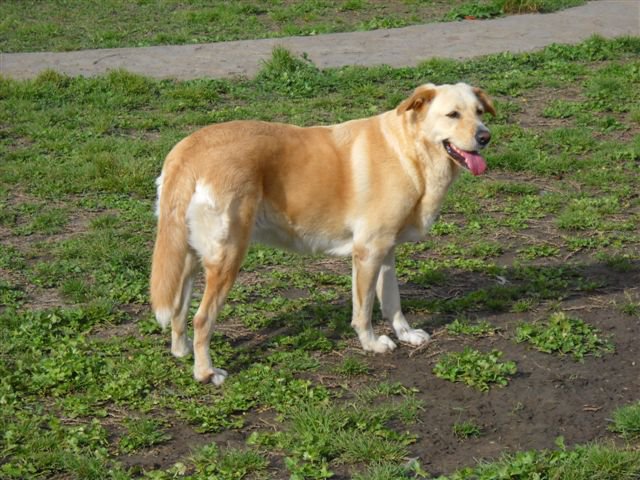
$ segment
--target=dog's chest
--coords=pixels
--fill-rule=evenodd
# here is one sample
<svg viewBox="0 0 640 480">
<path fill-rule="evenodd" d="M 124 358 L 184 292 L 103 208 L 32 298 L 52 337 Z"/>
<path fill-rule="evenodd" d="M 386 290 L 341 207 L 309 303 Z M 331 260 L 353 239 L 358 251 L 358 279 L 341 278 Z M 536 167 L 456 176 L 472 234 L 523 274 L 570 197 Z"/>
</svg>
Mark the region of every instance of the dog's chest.
<svg viewBox="0 0 640 480">
<path fill-rule="evenodd" d="M 438 217 L 438 212 L 430 212 L 427 214 L 419 217 L 412 223 L 405 226 L 398 234 L 398 243 L 423 241 L 432 226 L 436 221 Z"/>
<path fill-rule="evenodd" d="M 431 175 L 427 177 L 425 192 L 417 204 L 405 227 L 401 230 L 398 236 L 398 242 L 417 241 L 423 240 L 439 216 L 441 207 L 447 192 L 455 176 L 449 173 L 435 172 Z"/>
</svg>

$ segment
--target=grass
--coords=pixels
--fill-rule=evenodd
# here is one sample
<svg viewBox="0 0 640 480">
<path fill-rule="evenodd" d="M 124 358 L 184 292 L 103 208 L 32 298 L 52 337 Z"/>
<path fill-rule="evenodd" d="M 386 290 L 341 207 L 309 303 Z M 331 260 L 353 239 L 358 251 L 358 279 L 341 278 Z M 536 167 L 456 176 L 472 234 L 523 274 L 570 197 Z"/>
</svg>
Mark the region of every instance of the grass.
<svg viewBox="0 0 640 480">
<path fill-rule="evenodd" d="M 394 419 L 412 422 L 421 406 L 410 394 L 402 402 L 379 404 L 372 408 L 371 404 L 361 397 L 356 401 L 343 406 L 338 406 L 323 402 L 304 402 L 290 409 L 283 418 L 289 425 L 288 430 L 271 433 L 253 433 L 249 439 L 249 444 L 273 448 L 285 452 L 288 467 L 294 478 L 329 478 L 331 474 L 328 465 L 329 461 L 350 464 L 370 464 L 374 461 L 389 464 L 399 464 L 408 454 L 407 446 L 415 439 L 409 434 L 399 434 L 386 426 L 389 421 Z M 380 398 L 375 393 L 371 397 L 368 391 L 367 398 Z"/>
<path fill-rule="evenodd" d="M 105 48 L 213 42 L 233 40 L 300 35 L 315 35 L 324 33 L 399 27 L 420 23 L 460 18 L 461 12 L 490 11 L 490 16 L 533 11 L 547 12 L 584 3 L 580 0 L 504 0 L 477 3 L 467 0 L 444 2 L 405 1 L 389 3 L 376 0 L 317 0 L 301 2 L 241 0 L 232 2 L 195 0 L 187 3 L 176 0 L 133 2 L 118 0 L 89 3 L 78 0 L 52 0 L 44 2 L 9 0 L 0 3 L 0 35 L 4 52 L 79 50 L 89 48 Z"/>
<path fill-rule="evenodd" d="M 516 331 L 516 342 L 529 342 L 537 349 L 546 353 L 570 354 L 577 360 L 583 359 L 585 355 L 600 355 L 604 352 L 609 352 L 613 350 L 612 344 L 602 336 L 598 330 L 579 319 L 570 317 L 563 312 L 556 312 L 550 316 L 548 322 L 541 324 L 521 324 Z"/>
<path fill-rule="evenodd" d="M 580 0 L 490 0 L 463 4 L 455 7 L 447 14 L 446 18 L 455 20 L 466 19 L 484 19 L 498 17 L 507 14 L 517 14 L 538 12 L 539 13 L 547 13 L 566 8 L 582 4 Z"/>
<path fill-rule="evenodd" d="M 640 402 L 621 407 L 614 411 L 612 422 L 610 429 L 615 432 L 620 434 L 624 438 L 629 441 L 634 441 L 640 438 Z"/>
<path fill-rule="evenodd" d="M 466 335 L 479 337 L 481 336 L 494 335 L 497 331 L 496 327 L 492 326 L 488 321 L 482 320 L 476 323 L 472 324 L 466 319 L 456 319 L 446 326 L 447 332 L 454 335 Z"/>
<path fill-rule="evenodd" d="M 465 62 L 434 60 L 409 69 L 351 67 L 325 71 L 280 49 L 255 80 L 158 81 L 119 71 L 95 78 L 72 78 L 49 72 L 27 82 L 0 78 L 0 320 L 4 332 L 0 340 L 0 475 L 4 478 L 196 478 L 289 477 L 400 478 L 423 471 L 422 437 L 432 437 L 431 424 L 455 441 L 451 419 L 444 425 L 428 415 L 438 381 L 431 372 L 441 353 L 456 369 L 440 368 L 483 389 L 506 382 L 515 368 L 501 358 L 500 346 L 515 339 L 515 324 L 541 325 L 530 321 L 544 311 L 560 311 L 579 301 L 612 330 L 637 317 L 638 291 L 626 280 L 637 275 L 639 256 L 637 177 L 640 148 L 640 118 L 632 100 L 639 95 L 638 38 L 611 40 L 593 38 L 574 47 L 554 45 L 540 52 L 520 55 L 506 54 Z M 447 323 L 450 335 L 438 336 L 424 352 L 401 347 L 391 358 L 356 354 L 350 323 L 350 263 L 296 255 L 263 247 L 252 247 L 212 340 L 213 362 L 232 373 L 222 390 L 200 385 L 191 379 L 191 359 L 172 359 L 166 339 L 150 316 L 147 293 L 150 255 L 154 231 L 154 181 L 164 156 L 175 142 L 204 124 L 247 117 L 306 125 L 343 121 L 392 108 L 417 84 L 429 80 L 437 83 L 465 80 L 482 86 L 496 98 L 498 117 L 489 121 L 495 140 L 487 154 L 492 176 L 477 180 L 463 174 L 449 195 L 431 237 L 426 242 L 400 247 L 397 262 L 405 312 L 429 331 Z M 599 468 L 613 479 L 633 478 L 638 472 L 637 439 L 626 434 L 630 447 L 586 443 L 558 450 L 514 453 L 493 464 L 470 466 L 466 457 L 451 478 L 501 478 L 494 472 L 537 472 L 543 478 L 598 478 Z M 127 467 L 124 458 L 135 461 L 177 441 L 198 444 L 197 452 L 169 458 L 160 467 Z M 530 380 L 524 378 L 485 394 L 459 384 L 473 404 Z M 624 334 L 610 337 L 618 353 L 597 359 L 604 366 L 627 354 Z M 171 438 L 174 424 L 193 432 L 193 438 Z M 482 443 L 501 435 L 483 421 Z M 216 440 L 226 434 L 241 439 L 229 449 Z M 591 351 L 581 350 L 585 367 L 596 369 Z M 561 357 L 563 369 L 571 371 L 581 365 Z M 470 345 L 465 358 L 450 355 Z"/>
<path fill-rule="evenodd" d="M 126 434 L 121 437 L 119 443 L 119 450 L 125 453 L 130 453 L 141 448 L 148 447 L 159 444 L 171 439 L 171 435 L 165 432 L 163 424 L 157 420 L 153 419 L 134 419 L 123 422 L 127 430 Z"/>
<path fill-rule="evenodd" d="M 505 387 L 508 383 L 508 377 L 514 375 L 517 371 L 516 363 L 512 361 L 500 362 L 503 353 L 496 350 L 488 353 L 483 353 L 468 347 L 461 352 L 453 352 L 445 354 L 439 359 L 434 368 L 434 374 L 439 377 L 454 382 L 462 382 L 481 391 L 488 391 L 493 383 Z"/>
<path fill-rule="evenodd" d="M 480 436 L 482 432 L 481 427 L 477 425 L 474 421 L 470 420 L 464 420 L 466 421 L 457 422 L 453 425 L 452 430 L 454 435 L 458 438 L 463 440 Z"/>
<path fill-rule="evenodd" d="M 640 469 L 640 454 L 636 451 L 623 451 L 618 449 L 612 444 L 594 444 L 578 447 L 573 450 L 566 449 L 561 438 L 558 440 L 558 448 L 551 450 L 519 452 L 512 455 L 505 455 L 500 461 L 482 464 L 478 467 L 462 470 L 449 477 L 438 477 L 438 480 L 485 480 L 517 478 L 550 478 L 559 478 L 571 480 L 588 479 L 594 479 L 603 480 L 612 478 L 630 480 L 636 477 Z"/>
</svg>

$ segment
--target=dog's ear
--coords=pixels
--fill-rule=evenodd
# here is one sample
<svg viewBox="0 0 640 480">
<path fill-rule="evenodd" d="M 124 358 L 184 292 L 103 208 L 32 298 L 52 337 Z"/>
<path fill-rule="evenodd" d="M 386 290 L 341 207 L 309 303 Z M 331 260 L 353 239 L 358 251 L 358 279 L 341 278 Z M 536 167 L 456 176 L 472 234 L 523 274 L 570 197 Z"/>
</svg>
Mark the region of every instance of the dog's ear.
<svg viewBox="0 0 640 480">
<path fill-rule="evenodd" d="M 492 101 L 485 92 L 481 89 L 476 87 L 473 91 L 478 99 L 482 105 L 485 112 L 489 112 L 491 115 L 496 116 L 496 112 Z"/>
<path fill-rule="evenodd" d="M 397 114 L 403 114 L 410 110 L 418 112 L 427 105 L 429 104 L 436 94 L 435 87 L 424 85 L 415 89 L 415 90 L 411 96 L 403 101 L 397 108 Z"/>
</svg>

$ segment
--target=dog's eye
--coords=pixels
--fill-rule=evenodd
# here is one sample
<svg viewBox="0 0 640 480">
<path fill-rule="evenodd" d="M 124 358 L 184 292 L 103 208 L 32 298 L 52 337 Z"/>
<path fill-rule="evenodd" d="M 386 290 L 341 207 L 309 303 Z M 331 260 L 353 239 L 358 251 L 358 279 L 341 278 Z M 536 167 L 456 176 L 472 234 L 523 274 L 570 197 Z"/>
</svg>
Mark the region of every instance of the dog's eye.
<svg viewBox="0 0 640 480">
<path fill-rule="evenodd" d="M 483 116 L 484 111 L 480 108 L 479 107 L 476 111 L 477 115 L 481 116 L 482 114 Z"/>
<path fill-rule="evenodd" d="M 447 117 L 454 119 L 460 118 L 460 113 L 457 111 L 453 111 L 449 113 L 448 112 Z"/>
</svg>

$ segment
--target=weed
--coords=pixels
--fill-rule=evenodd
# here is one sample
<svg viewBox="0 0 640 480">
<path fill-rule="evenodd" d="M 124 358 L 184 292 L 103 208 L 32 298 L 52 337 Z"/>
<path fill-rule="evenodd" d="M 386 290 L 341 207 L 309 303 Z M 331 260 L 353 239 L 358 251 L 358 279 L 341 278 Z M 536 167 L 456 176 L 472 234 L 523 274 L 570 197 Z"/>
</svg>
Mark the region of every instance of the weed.
<svg viewBox="0 0 640 480">
<path fill-rule="evenodd" d="M 549 245 L 534 245 L 527 247 L 520 250 L 520 255 L 527 259 L 533 259 L 540 258 L 553 257 L 558 255 L 560 251 L 557 247 Z"/>
<path fill-rule="evenodd" d="M 11 283 L 4 280 L 0 279 L 0 302 L 5 308 L 9 307 L 14 309 L 20 306 L 23 302 L 25 298 L 25 295 L 21 288 Z"/>
<path fill-rule="evenodd" d="M 481 391 L 488 391 L 492 383 L 505 387 L 508 383 L 508 376 L 516 374 L 517 368 L 515 362 L 511 361 L 503 362 L 499 361 L 503 353 L 496 350 L 488 353 L 482 353 L 467 346 L 462 352 L 443 354 L 434 367 L 433 371 L 436 376 L 454 382 L 462 382 Z"/>
<path fill-rule="evenodd" d="M 467 319 L 456 319 L 446 326 L 447 332 L 454 335 L 466 335 L 479 337 L 493 335 L 497 332 L 498 329 L 485 320 L 480 321 L 471 325 Z"/>
<path fill-rule="evenodd" d="M 629 441 L 637 440 L 640 436 L 640 402 L 639 402 L 619 408 L 614 411 L 610 430 L 620 434 L 624 438 Z"/>
<path fill-rule="evenodd" d="M 272 433 L 254 432 L 249 439 L 249 443 L 280 449 L 288 454 L 287 467 L 293 477 L 326 478 L 332 474 L 329 469 L 331 462 L 369 463 L 375 460 L 397 464 L 407 455 L 407 444 L 414 442 L 414 438 L 406 434 L 398 434 L 386 426 L 390 420 L 415 421 L 415 411 L 421 407 L 413 400 L 413 396 L 410 392 L 403 402 L 390 404 L 373 404 L 361 397 L 356 402 L 342 406 L 326 402 L 304 402 L 290 408 L 285 415 L 289 429 Z"/>
<path fill-rule="evenodd" d="M 579 319 L 570 317 L 563 312 L 556 312 L 550 316 L 548 322 L 539 324 L 522 324 L 517 328 L 515 340 L 519 342 L 529 342 L 537 349 L 546 353 L 552 353 L 571 354 L 576 360 L 580 360 L 586 355 L 592 354 L 597 356 L 603 353 L 613 351 L 613 346 L 609 341 L 602 338 L 598 330 Z"/>
<path fill-rule="evenodd" d="M 226 383 L 222 391 L 211 397 L 206 405 L 194 400 L 184 402 L 175 400 L 171 402 L 178 411 L 180 415 L 196 425 L 198 430 L 202 432 L 216 431 L 241 425 L 243 420 L 237 415 L 259 405 L 272 408 L 277 411 L 283 412 L 302 402 L 319 402 L 327 398 L 328 392 L 320 386 L 313 386 L 310 381 L 293 378 L 290 366 L 282 365 L 275 367 L 262 364 L 254 364 Z"/>
<path fill-rule="evenodd" d="M 378 463 L 368 466 L 364 472 L 355 474 L 352 478 L 355 480 L 399 480 L 409 478 L 413 475 L 417 476 L 419 478 L 424 477 L 428 478 L 427 473 L 423 471 L 418 463 L 414 462 L 410 465 L 398 465 L 394 463 L 376 462 Z"/>
<path fill-rule="evenodd" d="M 244 450 L 234 449 L 220 450 L 217 444 L 213 443 L 203 447 L 192 456 L 192 460 L 195 467 L 196 474 L 195 478 L 202 478 L 241 479 L 253 474 L 255 475 L 266 470 L 269 461 L 260 453 L 250 449 Z"/>
<path fill-rule="evenodd" d="M 467 421 L 457 422 L 453 425 L 452 429 L 454 436 L 460 439 L 465 439 L 477 437 L 481 435 L 482 431 L 480 427 L 476 423 L 471 420 L 465 420 Z"/>
<path fill-rule="evenodd" d="M 526 312 L 531 311 L 536 304 L 536 300 L 528 298 L 530 299 L 521 299 L 514 302 L 510 310 L 515 313 L 522 313 Z"/>
<path fill-rule="evenodd" d="M 119 439 L 119 450 L 125 453 L 130 453 L 141 448 L 155 445 L 171 439 L 171 435 L 165 432 L 163 422 L 154 419 L 146 418 L 141 419 L 133 419 L 127 420 L 123 423 L 127 430 L 126 434 Z"/>
<path fill-rule="evenodd" d="M 286 346 L 307 351 L 331 351 L 334 347 L 333 343 L 317 328 L 313 327 L 308 327 L 299 334 L 294 336 L 288 336 L 279 338 L 276 343 L 281 346 Z"/>
<path fill-rule="evenodd" d="M 437 480 L 493 480 L 499 478 L 512 478 L 533 479 L 554 478 L 572 480 L 592 479 L 597 480 L 628 480 L 636 477 L 640 472 L 640 452 L 629 450 L 620 450 L 610 444 L 595 444 L 577 447 L 573 450 L 567 450 L 561 437 L 557 442 L 558 447 L 554 450 L 532 451 L 520 452 L 510 455 L 506 455 L 501 459 L 492 463 L 485 462 L 474 468 L 467 468 L 447 477 L 438 477 Z"/>
<path fill-rule="evenodd" d="M 350 356 L 345 358 L 340 365 L 335 368 L 335 371 L 339 374 L 346 377 L 352 377 L 369 373 L 369 368 L 367 364 L 363 361 L 355 357 Z"/>
<path fill-rule="evenodd" d="M 485 19 L 514 13 L 549 12 L 581 4 L 583 0 L 492 0 L 479 2 L 466 3 L 458 7 L 453 8 L 446 17 L 453 20 L 457 19 L 470 18 Z"/>
<path fill-rule="evenodd" d="M 292 98 L 301 97 L 312 97 L 318 95 L 326 85 L 325 81 L 327 77 L 321 74 L 315 65 L 305 58 L 300 58 L 293 55 L 287 50 L 281 47 L 275 47 L 271 59 L 265 62 L 256 79 L 260 86 Z"/>
<path fill-rule="evenodd" d="M 625 297 L 626 301 L 622 304 L 617 306 L 618 310 L 626 315 L 640 317 L 640 302 L 634 300 L 631 295 L 627 292 L 625 292 Z"/>
</svg>

